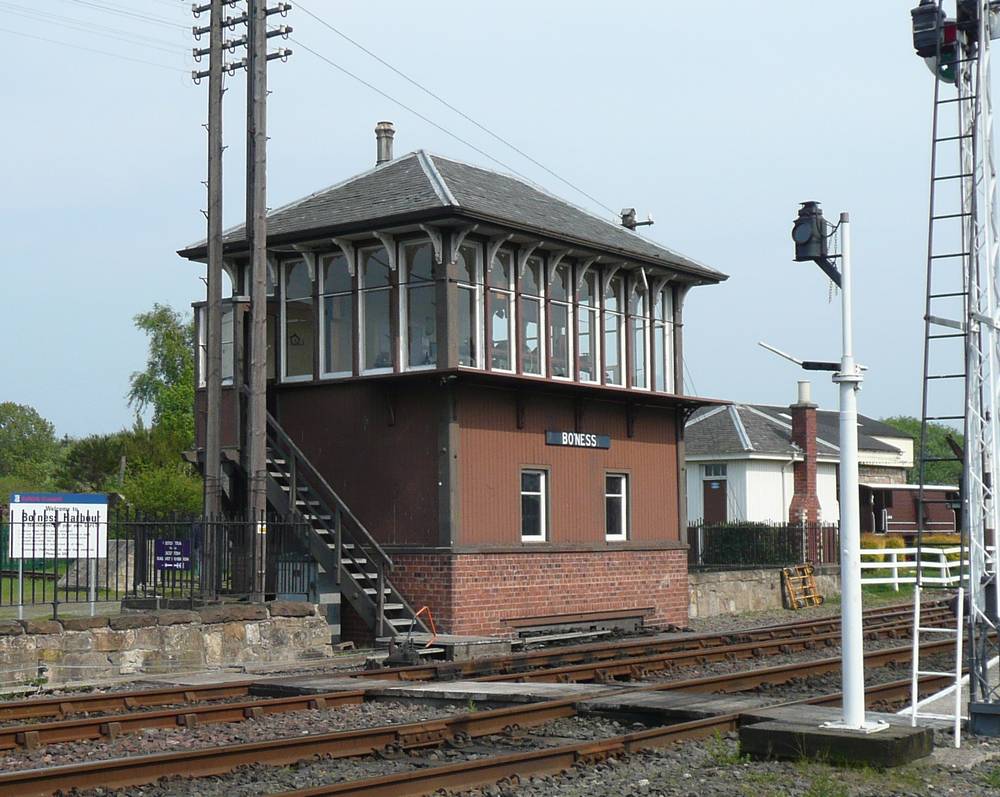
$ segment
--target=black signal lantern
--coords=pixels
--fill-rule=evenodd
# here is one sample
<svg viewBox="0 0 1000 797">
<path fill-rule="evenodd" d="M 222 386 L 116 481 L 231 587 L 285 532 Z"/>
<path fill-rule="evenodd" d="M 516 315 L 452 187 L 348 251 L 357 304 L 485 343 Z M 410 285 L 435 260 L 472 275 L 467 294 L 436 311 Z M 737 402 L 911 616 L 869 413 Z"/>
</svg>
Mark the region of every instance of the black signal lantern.
<svg viewBox="0 0 1000 797">
<path fill-rule="evenodd" d="M 943 36 L 945 14 L 943 10 L 935 0 L 921 0 L 920 5 L 911 11 L 914 48 L 919 56 L 925 58 L 932 58 L 936 56 L 944 43 Z"/>
<path fill-rule="evenodd" d="M 815 201 L 802 202 L 792 229 L 792 237 L 795 244 L 795 262 L 810 261 L 827 258 L 827 243 L 826 224 L 819 203 Z"/>
</svg>

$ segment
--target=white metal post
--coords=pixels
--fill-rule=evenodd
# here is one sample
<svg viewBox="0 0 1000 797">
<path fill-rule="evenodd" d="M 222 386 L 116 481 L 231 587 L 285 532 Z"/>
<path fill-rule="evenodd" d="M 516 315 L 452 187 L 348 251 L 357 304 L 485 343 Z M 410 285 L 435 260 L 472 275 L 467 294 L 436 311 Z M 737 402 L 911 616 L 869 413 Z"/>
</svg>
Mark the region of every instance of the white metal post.
<svg viewBox="0 0 1000 797">
<path fill-rule="evenodd" d="M 840 390 L 840 413 L 839 420 L 840 442 L 840 536 L 843 717 L 838 727 L 863 731 L 879 730 L 887 725 L 881 723 L 867 723 L 865 716 L 864 662 L 860 554 L 860 525 L 858 487 L 857 394 L 863 378 L 853 356 L 852 301 L 852 282 L 849 215 L 841 212 L 840 219 L 841 238 L 842 340 L 843 349 L 840 371 L 832 377 Z"/>
</svg>

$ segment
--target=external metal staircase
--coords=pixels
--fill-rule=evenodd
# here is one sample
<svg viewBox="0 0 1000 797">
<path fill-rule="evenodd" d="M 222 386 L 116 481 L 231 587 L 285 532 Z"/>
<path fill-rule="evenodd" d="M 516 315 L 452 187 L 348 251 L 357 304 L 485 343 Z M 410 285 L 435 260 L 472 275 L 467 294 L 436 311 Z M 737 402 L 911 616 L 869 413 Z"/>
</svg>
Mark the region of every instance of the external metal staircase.
<svg viewBox="0 0 1000 797">
<path fill-rule="evenodd" d="M 337 603 L 343 596 L 378 639 L 392 639 L 410 632 L 426 632 L 427 628 L 391 582 L 388 575 L 394 565 L 391 559 L 271 415 L 268 414 L 267 437 L 268 503 L 276 514 L 300 521 L 305 533 L 305 548 L 318 564 L 320 575 L 319 599 L 321 607 Z"/>
</svg>

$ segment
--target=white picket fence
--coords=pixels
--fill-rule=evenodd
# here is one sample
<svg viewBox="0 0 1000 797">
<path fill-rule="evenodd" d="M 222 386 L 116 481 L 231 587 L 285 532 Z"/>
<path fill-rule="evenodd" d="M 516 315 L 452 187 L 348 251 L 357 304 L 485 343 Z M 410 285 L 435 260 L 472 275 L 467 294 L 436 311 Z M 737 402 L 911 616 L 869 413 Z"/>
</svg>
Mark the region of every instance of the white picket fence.
<svg viewBox="0 0 1000 797">
<path fill-rule="evenodd" d="M 917 548 L 883 548 L 861 549 L 862 585 L 892 585 L 895 591 L 899 591 L 900 585 L 917 584 L 917 568 L 922 569 L 922 584 L 935 585 L 957 586 L 960 580 L 967 580 L 968 559 L 960 560 L 957 556 L 961 554 L 962 549 L 957 546 L 947 548 L 925 547 L 921 550 Z M 882 557 L 882 561 L 865 561 L 866 555 Z M 869 575 L 866 571 L 890 571 L 888 575 L 882 573 Z M 966 565 L 966 572 L 962 572 L 962 565 Z M 948 559 L 949 555 L 957 558 Z"/>
</svg>

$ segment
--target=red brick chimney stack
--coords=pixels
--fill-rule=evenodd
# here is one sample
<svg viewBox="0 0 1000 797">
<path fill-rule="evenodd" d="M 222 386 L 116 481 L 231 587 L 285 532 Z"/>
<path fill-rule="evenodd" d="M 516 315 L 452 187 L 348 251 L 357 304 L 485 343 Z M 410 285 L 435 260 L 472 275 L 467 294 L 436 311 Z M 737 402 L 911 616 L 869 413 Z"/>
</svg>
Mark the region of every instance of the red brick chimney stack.
<svg viewBox="0 0 1000 797">
<path fill-rule="evenodd" d="M 798 381 L 798 401 L 790 406 L 792 421 L 792 440 L 803 453 L 803 459 L 793 463 L 794 490 L 789 509 L 789 522 L 798 523 L 804 518 L 807 523 L 812 524 L 818 523 L 820 508 L 817 494 L 816 413 L 817 405 L 811 402 L 811 384 L 807 381 Z"/>
</svg>

